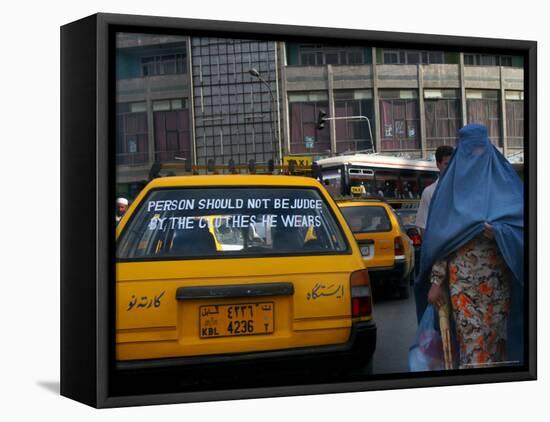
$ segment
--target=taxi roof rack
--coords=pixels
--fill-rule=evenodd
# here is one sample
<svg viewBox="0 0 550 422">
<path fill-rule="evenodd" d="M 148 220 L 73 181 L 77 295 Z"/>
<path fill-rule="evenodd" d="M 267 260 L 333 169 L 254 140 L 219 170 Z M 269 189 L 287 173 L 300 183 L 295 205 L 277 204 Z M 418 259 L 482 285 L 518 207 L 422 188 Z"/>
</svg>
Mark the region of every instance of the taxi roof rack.
<svg viewBox="0 0 550 422">
<path fill-rule="evenodd" d="M 418 209 L 418 200 L 410 200 L 394 198 L 388 198 L 375 194 L 367 194 L 369 193 L 361 195 L 343 195 L 332 198 L 337 202 L 347 201 L 354 202 L 354 201 L 361 202 L 369 201 L 374 202 L 382 202 L 390 206 L 394 209 Z"/>
<path fill-rule="evenodd" d="M 251 158 L 247 164 L 236 164 L 234 160 L 230 159 L 228 164 L 215 164 L 214 159 L 209 159 L 206 165 L 195 165 L 186 159 L 183 163 L 179 162 L 166 162 L 162 163 L 157 161 L 153 163 L 149 172 L 149 180 L 161 177 L 175 176 L 176 172 L 181 173 L 194 175 L 205 174 L 258 174 L 305 175 L 317 178 L 320 176 L 320 169 L 316 162 L 309 166 L 300 165 L 294 160 L 290 160 L 288 165 L 276 165 L 272 159 L 265 163 L 258 163 Z M 162 175 L 161 172 L 167 172 Z"/>
<path fill-rule="evenodd" d="M 362 201 L 360 202 L 367 201 L 378 201 L 386 203 L 388 203 L 388 200 L 382 196 L 375 194 L 370 194 L 366 193 L 368 194 L 358 195 L 343 195 L 335 197 L 334 198 L 335 201 Z"/>
</svg>

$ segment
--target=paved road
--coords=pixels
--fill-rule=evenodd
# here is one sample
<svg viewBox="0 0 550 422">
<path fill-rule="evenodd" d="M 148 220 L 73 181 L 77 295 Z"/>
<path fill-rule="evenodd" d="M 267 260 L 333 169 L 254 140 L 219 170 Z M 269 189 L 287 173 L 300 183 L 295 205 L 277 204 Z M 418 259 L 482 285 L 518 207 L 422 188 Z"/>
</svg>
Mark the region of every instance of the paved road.
<svg viewBox="0 0 550 422">
<path fill-rule="evenodd" d="M 376 300 L 374 304 L 374 316 L 377 326 L 377 344 L 374 359 L 373 371 L 375 374 L 408 372 L 408 351 L 413 341 L 417 326 L 414 296 L 412 286 L 409 299 L 384 299 Z"/>
</svg>

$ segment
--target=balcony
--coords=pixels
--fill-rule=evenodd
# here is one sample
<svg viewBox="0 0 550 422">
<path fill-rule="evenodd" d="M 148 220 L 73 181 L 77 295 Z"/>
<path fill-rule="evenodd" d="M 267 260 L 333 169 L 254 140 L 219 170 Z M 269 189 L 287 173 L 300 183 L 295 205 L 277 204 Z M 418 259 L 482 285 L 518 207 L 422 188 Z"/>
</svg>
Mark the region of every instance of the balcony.
<svg viewBox="0 0 550 422">
<path fill-rule="evenodd" d="M 119 166 L 121 165 L 126 166 L 138 166 L 145 165 L 149 163 L 149 156 L 148 152 L 137 152 L 133 153 L 116 153 L 116 165 Z"/>
<path fill-rule="evenodd" d="M 524 145 L 524 137 L 516 136 L 508 136 L 507 138 L 508 148 L 512 148 L 523 149 Z"/>
<path fill-rule="evenodd" d="M 420 141 L 416 138 L 412 139 L 402 138 L 396 138 L 392 139 L 386 138 L 387 139 L 381 138 L 381 147 L 382 151 L 388 152 L 411 151 L 420 150 Z"/>
<path fill-rule="evenodd" d="M 431 64 L 431 65 L 422 65 L 424 88 L 460 88 L 460 69 L 459 65 L 453 64 Z"/>
<path fill-rule="evenodd" d="M 504 88 L 510 90 L 515 90 L 524 91 L 524 69 L 522 68 L 503 67 L 503 72 L 502 76 L 503 80 Z"/>
<path fill-rule="evenodd" d="M 373 84 L 373 79 L 372 66 L 370 65 L 341 65 L 332 67 L 333 73 L 334 89 L 353 89 L 372 88 Z"/>
<path fill-rule="evenodd" d="M 457 141 L 456 136 L 452 136 L 454 137 L 427 137 L 426 140 L 426 148 L 429 150 L 434 150 L 441 146 L 445 145 L 455 147 Z"/>
<path fill-rule="evenodd" d="M 288 91 L 297 91 L 328 90 L 328 70 L 327 66 L 290 66 L 285 68 L 287 87 Z M 358 89 L 371 88 L 373 85 L 372 65 L 333 65 L 332 69 L 334 89 Z"/>
<path fill-rule="evenodd" d="M 287 88 L 288 91 L 299 91 L 322 90 L 328 90 L 328 83 L 327 70 L 326 66 L 287 66 L 285 69 Z"/>
<path fill-rule="evenodd" d="M 417 65 L 378 65 L 377 70 L 378 88 L 407 88 L 411 89 L 418 88 L 418 69 Z"/>
<path fill-rule="evenodd" d="M 167 75 L 146 77 L 126 79 L 121 79 L 117 81 L 117 102 L 126 102 L 143 101 L 147 99 L 151 100 L 172 98 L 188 98 L 189 94 L 188 74 L 174 74 L 172 75 Z"/>
<path fill-rule="evenodd" d="M 500 67 L 494 66 L 464 66 L 464 73 L 465 87 L 472 89 L 492 89 L 496 90 L 500 89 Z"/>
<path fill-rule="evenodd" d="M 135 47 L 158 46 L 165 46 L 166 44 L 181 43 L 185 42 L 188 37 L 165 35 L 142 34 L 128 33 L 118 33 L 116 39 L 116 44 L 117 48 L 131 48 Z"/>
</svg>

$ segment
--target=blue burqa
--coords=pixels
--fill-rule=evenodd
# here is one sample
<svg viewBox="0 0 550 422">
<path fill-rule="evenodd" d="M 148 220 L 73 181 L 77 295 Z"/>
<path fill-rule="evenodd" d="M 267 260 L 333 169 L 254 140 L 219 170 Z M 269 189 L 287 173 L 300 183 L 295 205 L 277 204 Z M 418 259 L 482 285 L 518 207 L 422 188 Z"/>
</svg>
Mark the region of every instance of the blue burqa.
<svg viewBox="0 0 550 422">
<path fill-rule="evenodd" d="M 420 269 L 415 282 L 415 292 L 417 303 L 417 318 L 420 319 L 427 304 L 427 294 L 430 287 L 429 277 L 432 267 L 436 260 L 445 258 L 482 232 L 486 222 L 493 226 L 496 242 L 505 261 L 513 275 L 512 293 L 512 305 L 508 326 L 508 360 L 523 362 L 523 304 L 524 208 L 523 183 L 510 164 L 489 140 L 485 126 L 478 124 L 470 124 L 459 130 L 459 142 L 445 172 L 441 175 L 430 205 L 421 253 Z"/>
</svg>

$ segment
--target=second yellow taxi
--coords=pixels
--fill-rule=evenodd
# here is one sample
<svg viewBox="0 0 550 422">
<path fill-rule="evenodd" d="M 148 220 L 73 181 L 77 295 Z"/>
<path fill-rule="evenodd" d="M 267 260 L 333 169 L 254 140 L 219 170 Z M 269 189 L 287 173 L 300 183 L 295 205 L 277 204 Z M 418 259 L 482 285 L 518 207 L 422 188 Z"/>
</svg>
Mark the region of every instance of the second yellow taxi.
<svg viewBox="0 0 550 422">
<path fill-rule="evenodd" d="M 375 289 L 397 291 L 401 298 L 408 298 L 409 294 L 411 281 L 414 276 L 414 251 L 410 240 L 391 206 L 382 199 L 348 198 L 336 200 L 360 248 L 365 265 L 368 269 L 370 278 Z"/>
</svg>

